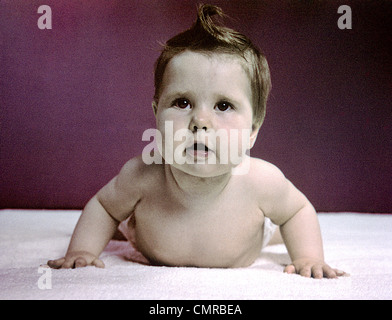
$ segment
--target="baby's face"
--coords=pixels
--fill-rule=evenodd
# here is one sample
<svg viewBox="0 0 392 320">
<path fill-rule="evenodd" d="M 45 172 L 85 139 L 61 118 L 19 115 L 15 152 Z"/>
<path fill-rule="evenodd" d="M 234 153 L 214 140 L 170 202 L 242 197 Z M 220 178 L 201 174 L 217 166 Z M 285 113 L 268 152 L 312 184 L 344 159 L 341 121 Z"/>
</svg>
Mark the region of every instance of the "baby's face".
<svg viewBox="0 0 392 320">
<path fill-rule="evenodd" d="M 158 104 L 155 108 L 157 123 L 157 129 L 161 132 L 163 140 L 162 154 L 166 161 L 183 171 L 196 176 L 205 177 L 217 176 L 229 171 L 239 163 L 238 158 L 244 156 L 246 150 L 252 147 L 257 135 L 257 130 L 252 131 L 253 112 L 251 103 L 252 99 L 250 80 L 241 63 L 239 57 L 226 54 L 212 54 L 208 55 L 190 51 L 186 51 L 172 58 L 166 68 L 163 79 L 162 89 Z M 167 160 L 169 154 L 172 162 Z"/>
</svg>

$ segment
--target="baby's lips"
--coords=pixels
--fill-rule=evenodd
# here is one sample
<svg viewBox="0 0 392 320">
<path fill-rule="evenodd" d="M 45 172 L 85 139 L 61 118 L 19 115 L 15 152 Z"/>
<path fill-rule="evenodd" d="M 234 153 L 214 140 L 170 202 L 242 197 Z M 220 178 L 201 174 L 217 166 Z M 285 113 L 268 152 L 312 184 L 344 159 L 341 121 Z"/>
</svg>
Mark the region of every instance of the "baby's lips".
<svg viewBox="0 0 392 320">
<path fill-rule="evenodd" d="M 203 151 L 207 152 L 212 151 L 208 146 L 203 143 L 196 142 L 191 145 L 187 147 L 186 146 L 186 150 L 193 151 Z"/>
</svg>

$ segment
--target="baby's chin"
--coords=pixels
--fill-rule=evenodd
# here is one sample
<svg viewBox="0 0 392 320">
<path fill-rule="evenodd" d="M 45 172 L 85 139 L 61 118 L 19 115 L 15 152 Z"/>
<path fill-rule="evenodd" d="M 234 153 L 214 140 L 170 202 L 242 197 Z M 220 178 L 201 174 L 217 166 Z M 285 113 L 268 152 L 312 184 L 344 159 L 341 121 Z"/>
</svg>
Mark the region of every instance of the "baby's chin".
<svg viewBox="0 0 392 320">
<path fill-rule="evenodd" d="M 234 166 L 227 164 L 210 164 L 206 163 L 202 164 L 197 163 L 193 164 L 180 164 L 172 163 L 171 166 L 186 174 L 199 178 L 209 178 L 218 177 L 224 175 L 231 174 Z"/>
</svg>

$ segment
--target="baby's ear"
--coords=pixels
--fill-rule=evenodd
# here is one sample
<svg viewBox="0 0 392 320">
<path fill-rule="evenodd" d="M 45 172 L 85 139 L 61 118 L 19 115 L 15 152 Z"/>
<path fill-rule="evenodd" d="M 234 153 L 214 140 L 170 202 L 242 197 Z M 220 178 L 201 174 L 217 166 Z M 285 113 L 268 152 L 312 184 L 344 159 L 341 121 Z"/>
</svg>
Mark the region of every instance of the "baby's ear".
<svg viewBox="0 0 392 320">
<path fill-rule="evenodd" d="M 261 126 L 253 126 L 252 129 L 252 131 L 250 135 L 249 148 L 249 150 L 252 149 L 256 141 L 260 127 Z"/>
<path fill-rule="evenodd" d="M 157 115 L 157 111 L 158 105 L 156 101 L 155 100 L 152 102 L 152 106 L 155 117 Z"/>
</svg>

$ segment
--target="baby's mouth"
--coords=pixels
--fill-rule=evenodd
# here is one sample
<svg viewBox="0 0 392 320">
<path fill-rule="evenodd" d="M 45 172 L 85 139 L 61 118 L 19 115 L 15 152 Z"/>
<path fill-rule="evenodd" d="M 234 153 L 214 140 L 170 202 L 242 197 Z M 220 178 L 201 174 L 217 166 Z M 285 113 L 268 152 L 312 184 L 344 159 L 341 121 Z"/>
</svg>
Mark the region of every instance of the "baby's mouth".
<svg viewBox="0 0 392 320">
<path fill-rule="evenodd" d="M 212 150 L 208 148 L 205 144 L 201 143 L 194 143 L 194 144 L 186 148 L 186 153 L 191 155 L 192 156 L 197 158 L 201 157 L 203 158 L 208 157 L 209 152 L 212 152 Z"/>
</svg>

